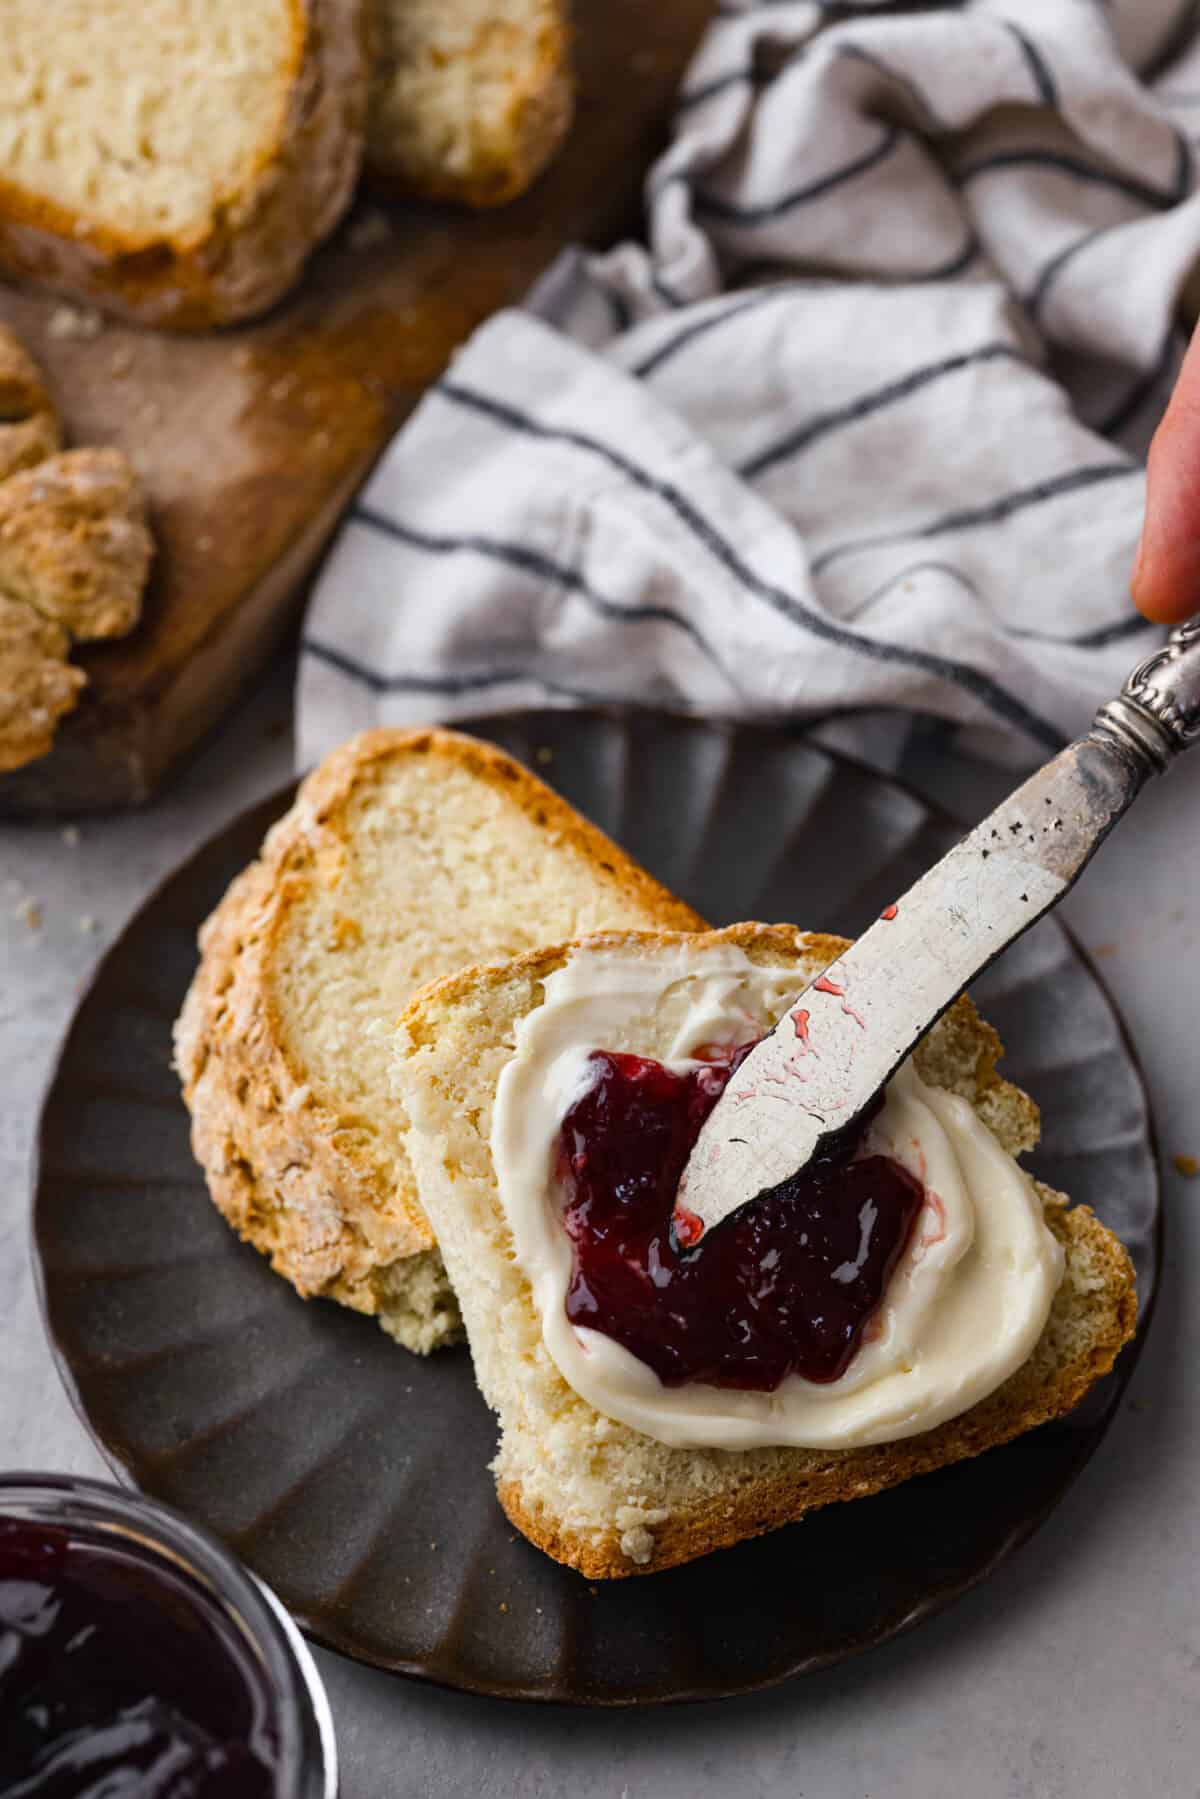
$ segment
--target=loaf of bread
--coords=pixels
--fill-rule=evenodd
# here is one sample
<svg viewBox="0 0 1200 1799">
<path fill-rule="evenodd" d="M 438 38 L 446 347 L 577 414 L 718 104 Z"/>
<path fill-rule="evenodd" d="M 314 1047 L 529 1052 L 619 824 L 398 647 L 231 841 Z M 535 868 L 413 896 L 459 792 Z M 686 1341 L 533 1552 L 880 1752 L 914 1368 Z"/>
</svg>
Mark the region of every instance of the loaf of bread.
<svg viewBox="0 0 1200 1799">
<path fill-rule="evenodd" d="M 291 286 L 311 250 L 336 224 L 351 196 L 363 151 L 368 89 L 368 0 L 226 0 L 75 0 L 48 9 L 37 0 L 6 0 L 0 61 L 0 265 L 123 316 L 168 328 L 195 329 L 260 314 Z"/>
<path fill-rule="evenodd" d="M 370 171 L 388 185 L 481 207 L 503 203 L 525 190 L 555 152 L 569 127 L 573 106 L 565 0 L 374 0 L 377 44 L 371 90 L 367 152 Z"/>
<path fill-rule="evenodd" d="M 1134 1281 L 1126 1251 L 1089 1210 L 1040 1187 L 1047 1223 L 1066 1251 L 1066 1272 L 1034 1354 L 1000 1388 L 966 1412 L 922 1434 L 879 1446 L 819 1451 L 792 1447 L 719 1450 L 671 1447 L 598 1413 L 565 1382 L 545 1347 L 528 1280 L 519 1265 L 498 1193 L 490 1146 L 494 1095 L 521 1020 L 542 1002 L 543 983 L 576 945 L 526 954 L 504 967 L 461 971 L 425 989 L 405 1011 L 397 1036 L 396 1089 L 408 1119 L 405 1142 L 460 1303 L 480 1388 L 500 1420 L 500 1445 L 494 1468 L 500 1502 L 512 1523 L 547 1553 L 593 1579 L 662 1569 L 793 1521 L 820 1505 L 862 1496 L 996 1445 L 1069 1410 L 1109 1367 L 1136 1324 Z M 964 997 L 929 1034 L 915 1055 L 923 1080 L 963 1095 L 1010 1153 L 1028 1150 L 1037 1139 L 1037 1108 L 995 1072 L 999 1041 Z M 812 978 L 847 946 L 840 939 L 804 936 L 790 927 L 742 926 L 689 940 L 697 946 L 733 942 L 755 962 L 795 969 L 801 981 Z M 621 1046 L 662 1058 L 675 1026 L 654 1018 L 642 1041 Z M 660 932 L 623 939 L 633 953 L 649 958 L 679 943 Z"/>
<path fill-rule="evenodd" d="M 323 1295 L 371 1315 L 408 1348 L 425 1352 L 456 1333 L 459 1317 L 398 1131 L 389 1087 L 390 1029 L 417 987 L 470 961 L 501 959 L 567 933 L 626 927 L 702 928 L 702 921 L 518 763 L 490 746 L 446 731 L 367 732 L 333 754 L 303 784 L 292 810 L 270 831 L 260 858 L 237 879 L 201 933 L 201 962 L 176 1029 L 176 1059 L 193 1119 L 193 1145 L 218 1209 L 304 1296 Z"/>
<path fill-rule="evenodd" d="M 153 550 L 139 482 L 124 454 L 113 448 L 60 451 L 60 425 L 40 373 L 17 339 L 0 326 L 0 774 L 19 768 L 50 751 L 59 720 L 75 706 L 88 681 L 84 672 L 68 660 L 73 642 L 125 635 L 137 625 Z"/>
</svg>

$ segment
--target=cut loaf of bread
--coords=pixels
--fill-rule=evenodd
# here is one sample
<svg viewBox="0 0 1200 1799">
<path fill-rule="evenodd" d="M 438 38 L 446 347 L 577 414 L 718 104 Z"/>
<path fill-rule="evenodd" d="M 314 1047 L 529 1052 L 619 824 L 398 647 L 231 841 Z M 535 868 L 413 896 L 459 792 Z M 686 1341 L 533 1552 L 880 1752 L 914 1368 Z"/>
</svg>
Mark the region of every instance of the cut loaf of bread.
<svg viewBox="0 0 1200 1799">
<path fill-rule="evenodd" d="M 260 314 L 289 288 L 314 246 L 332 229 L 349 201 L 363 152 L 368 90 L 368 0 L 61 0 L 49 10 L 41 0 L 5 0 L 0 68 L 0 265 L 52 287 L 90 299 L 111 312 L 163 327 L 195 329 Z"/>
<path fill-rule="evenodd" d="M 426 1352 L 458 1330 L 458 1314 L 398 1131 L 389 1086 L 391 1031 L 403 1007 L 421 984 L 473 961 L 505 959 L 546 940 L 610 927 L 703 929 L 702 921 L 522 766 L 491 746 L 447 731 L 379 731 L 362 735 L 331 755 L 304 783 L 290 812 L 271 829 L 259 859 L 237 879 L 201 932 L 201 963 L 176 1028 L 176 1057 L 193 1120 L 193 1147 L 221 1213 L 305 1296 L 324 1295 L 371 1315 L 407 1347 Z"/>
<path fill-rule="evenodd" d="M 570 123 L 573 102 L 565 0 L 373 0 L 377 42 L 371 89 L 367 152 L 370 171 L 385 182 L 429 195 L 482 207 L 502 203 L 523 192 L 558 148 Z"/>
<path fill-rule="evenodd" d="M 1047 1223 L 1066 1250 L 1066 1273 L 1042 1336 L 1029 1360 L 997 1391 L 962 1415 L 921 1435 L 883 1446 L 828 1451 L 776 1447 L 741 1451 L 672 1448 L 598 1413 L 566 1384 L 546 1350 L 528 1282 L 518 1264 L 497 1190 L 489 1143 L 494 1094 L 520 1021 L 541 1003 L 544 982 L 576 945 L 524 955 L 505 967 L 462 971 L 424 990 L 406 1010 L 398 1034 L 394 1081 L 408 1124 L 406 1143 L 463 1312 L 479 1386 L 498 1416 L 502 1436 L 494 1468 L 501 1505 L 514 1525 L 547 1553 L 593 1579 L 668 1567 L 796 1520 L 825 1503 L 859 1497 L 988 1448 L 1069 1410 L 1111 1365 L 1136 1324 L 1134 1274 L 1123 1247 L 1089 1210 L 1040 1187 Z M 928 1035 L 915 1054 L 923 1079 L 966 1096 L 1005 1148 L 1015 1155 L 1036 1143 L 1039 1121 L 1033 1101 L 994 1072 L 1000 1041 L 963 997 Z M 734 942 L 756 963 L 794 968 L 802 979 L 812 978 L 846 946 L 838 939 L 750 923 L 694 939 L 697 945 Z M 625 937 L 632 953 L 650 958 L 679 939 L 662 933 Z M 647 1028 L 647 1042 L 621 1045 L 655 1057 L 667 1053 L 668 1033 Z"/>
</svg>

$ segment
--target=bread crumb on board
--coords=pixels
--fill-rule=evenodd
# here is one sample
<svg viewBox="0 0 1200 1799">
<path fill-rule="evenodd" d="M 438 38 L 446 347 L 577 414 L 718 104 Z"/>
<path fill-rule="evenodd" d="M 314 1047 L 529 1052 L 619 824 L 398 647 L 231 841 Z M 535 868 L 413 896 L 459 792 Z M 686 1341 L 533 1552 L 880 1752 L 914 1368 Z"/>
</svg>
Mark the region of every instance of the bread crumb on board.
<svg viewBox="0 0 1200 1799">
<path fill-rule="evenodd" d="M 96 339 L 104 329 L 104 322 L 101 314 L 94 308 L 61 304 L 52 311 L 47 322 L 46 331 L 50 338 L 62 341 L 87 341 Z"/>
<path fill-rule="evenodd" d="M 359 253 L 391 242 L 394 234 L 389 218 L 379 209 L 371 209 L 363 213 L 352 221 L 347 234 L 347 240 L 351 249 Z"/>
<path fill-rule="evenodd" d="M 1176 1154 L 1173 1158 L 1173 1165 L 1178 1173 L 1188 1179 L 1195 1178 L 1200 1171 L 1200 1164 L 1195 1157 L 1185 1154 Z"/>
</svg>

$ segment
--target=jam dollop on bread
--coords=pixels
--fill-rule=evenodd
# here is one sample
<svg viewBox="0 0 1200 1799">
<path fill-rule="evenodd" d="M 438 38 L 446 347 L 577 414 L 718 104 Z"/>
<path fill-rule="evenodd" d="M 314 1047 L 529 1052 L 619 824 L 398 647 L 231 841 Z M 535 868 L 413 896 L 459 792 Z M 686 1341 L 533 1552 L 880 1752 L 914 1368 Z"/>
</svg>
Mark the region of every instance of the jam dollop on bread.
<svg viewBox="0 0 1200 1799">
<path fill-rule="evenodd" d="M 894 1159 L 860 1153 L 874 1111 L 849 1131 L 830 1139 L 824 1153 L 788 1181 L 754 1199 L 691 1249 L 679 1243 L 671 1228 L 677 1187 L 701 1127 L 753 1043 L 706 1051 L 701 1065 L 682 1073 L 650 1058 L 600 1050 L 590 1056 L 594 1078 L 564 1117 L 560 1141 L 560 1175 L 565 1197 L 563 1220 L 574 1254 L 566 1305 L 567 1317 L 620 1343 L 671 1387 L 694 1381 L 743 1390 L 774 1391 L 789 1374 L 828 1384 L 847 1372 L 909 1241 L 926 1196 L 920 1183 Z"/>
</svg>

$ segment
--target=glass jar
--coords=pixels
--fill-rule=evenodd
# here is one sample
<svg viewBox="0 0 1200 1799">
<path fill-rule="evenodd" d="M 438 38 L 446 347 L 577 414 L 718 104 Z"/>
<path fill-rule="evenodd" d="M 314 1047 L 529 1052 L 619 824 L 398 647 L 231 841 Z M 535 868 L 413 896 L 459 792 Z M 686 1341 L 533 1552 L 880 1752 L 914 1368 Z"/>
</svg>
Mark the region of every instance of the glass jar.
<svg viewBox="0 0 1200 1799">
<path fill-rule="evenodd" d="M 191 1606 L 188 1627 L 203 1635 L 215 1667 L 263 1697 L 275 1759 L 273 1799 L 336 1799 L 337 1777 L 334 1731 L 328 1702 L 313 1660 L 293 1622 L 269 1588 L 246 1570 L 209 1534 L 166 1505 L 107 1483 L 73 1476 L 17 1473 L 0 1476 L 0 1527 L 7 1526 L 10 1544 L 47 1544 L 47 1555 L 76 1553 L 101 1569 L 101 1584 L 116 1593 L 127 1570 L 120 1601 L 145 1612 L 148 1628 L 167 1627 Z"/>
</svg>

